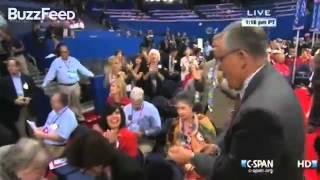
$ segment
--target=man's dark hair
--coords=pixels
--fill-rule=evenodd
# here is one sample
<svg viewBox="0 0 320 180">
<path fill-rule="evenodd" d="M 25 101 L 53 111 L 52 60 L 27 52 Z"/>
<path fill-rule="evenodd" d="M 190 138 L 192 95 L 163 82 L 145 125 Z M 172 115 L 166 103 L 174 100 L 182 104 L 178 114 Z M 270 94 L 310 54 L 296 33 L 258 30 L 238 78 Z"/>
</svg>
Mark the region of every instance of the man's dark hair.
<svg viewBox="0 0 320 180">
<path fill-rule="evenodd" d="M 98 133 L 92 130 L 90 132 L 83 136 L 78 137 L 73 140 L 67 147 L 65 153 L 68 163 L 69 164 L 75 167 L 85 169 L 89 169 L 96 166 L 101 166 L 105 167 L 112 164 L 116 155 L 116 150 L 112 146 L 112 145 L 108 143 L 106 139 L 104 138 Z"/>
<path fill-rule="evenodd" d="M 174 99 L 176 103 L 181 102 L 183 102 L 191 106 L 192 108 L 193 106 L 193 97 L 187 93 L 185 92 L 179 92 Z"/>
<path fill-rule="evenodd" d="M 61 44 L 58 49 L 59 51 L 59 57 L 61 54 L 61 50 L 63 47 L 69 50 L 68 46 L 65 44 Z"/>
<path fill-rule="evenodd" d="M 55 51 L 56 56 L 59 56 L 57 57 L 61 56 L 61 52 L 60 51 L 61 47 L 65 46 L 66 48 L 66 45 L 62 43 L 60 43 L 56 46 Z"/>
<path fill-rule="evenodd" d="M 259 27 L 243 27 L 241 23 L 242 22 L 234 22 L 227 26 L 224 30 L 224 35 L 225 47 L 230 51 L 239 49 L 243 49 L 250 53 L 252 55 L 258 57 L 266 57 L 267 55 L 266 49 L 267 49 L 268 44 L 267 35 L 263 28 Z"/>
</svg>

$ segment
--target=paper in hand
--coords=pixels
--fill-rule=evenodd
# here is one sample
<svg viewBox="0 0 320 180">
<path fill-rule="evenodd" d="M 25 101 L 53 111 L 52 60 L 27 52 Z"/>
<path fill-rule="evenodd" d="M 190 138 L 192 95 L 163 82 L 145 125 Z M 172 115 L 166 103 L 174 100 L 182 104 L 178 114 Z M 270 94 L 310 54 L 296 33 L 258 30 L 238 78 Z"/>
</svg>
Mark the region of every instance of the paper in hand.
<svg viewBox="0 0 320 180">
<path fill-rule="evenodd" d="M 37 128 L 36 124 L 35 123 L 35 122 L 27 120 L 26 120 L 29 125 L 32 129 L 32 130 L 36 130 Z"/>
<path fill-rule="evenodd" d="M 45 59 L 49 59 L 55 57 L 56 57 L 56 55 L 52 53 L 51 53 L 45 57 Z"/>
<path fill-rule="evenodd" d="M 57 159 L 50 162 L 49 165 L 49 169 L 52 170 L 62 167 L 66 165 L 67 165 L 67 160 L 64 158 L 60 158 L 62 159 Z"/>
</svg>

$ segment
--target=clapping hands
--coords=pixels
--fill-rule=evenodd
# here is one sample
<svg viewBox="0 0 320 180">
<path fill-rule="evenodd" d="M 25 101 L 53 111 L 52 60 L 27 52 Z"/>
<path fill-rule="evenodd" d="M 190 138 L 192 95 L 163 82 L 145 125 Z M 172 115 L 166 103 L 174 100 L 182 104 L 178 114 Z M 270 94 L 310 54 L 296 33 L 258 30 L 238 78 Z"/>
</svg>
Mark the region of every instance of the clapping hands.
<svg viewBox="0 0 320 180">
<path fill-rule="evenodd" d="M 103 133 L 103 135 L 109 142 L 110 143 L 115 143 L 118 139 L 118 135 L 116 131 L 114 130 L 107 130 L 107 131 Z"/>
</svg>

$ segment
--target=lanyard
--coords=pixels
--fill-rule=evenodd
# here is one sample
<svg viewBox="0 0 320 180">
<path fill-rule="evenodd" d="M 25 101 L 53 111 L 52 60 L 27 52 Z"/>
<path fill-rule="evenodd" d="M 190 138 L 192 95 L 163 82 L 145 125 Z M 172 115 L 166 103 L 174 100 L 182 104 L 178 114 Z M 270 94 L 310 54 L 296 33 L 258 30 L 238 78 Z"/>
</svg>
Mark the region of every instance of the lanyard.
<svg viewBox="0 0 320 180">
<path fill-rule="evenodd" d="M 49 123 L 51 124 L 55 124 L 60 117 L 64 114 L 68 107 L 65 107 L 62 112 L 58 114 L 56 118 L 55 118 L 53 122 Z"/>
<path fill-rule="evenodd" d="M 130 126 L 133 122 L 134 124 L 133 113 L 133 107 L 131 107 L 131 116 L 130 114 L 128 120 L 129 118 L 129 122 L 128 126 Z M 136 120 L 141 118 L 143 114 L 144 107 L 143 103 L 140 111 L 139 116 Z"/>
<path fill-rule="evenodd" d="M 48 133 L 49 131 L 49 127 L 48 127 L 49 126 L 54 125 L 60 117 L 64 114 L 67 109 L 67 107 L 65 107 L 63 111 L 59 114 L 58 115 L 54 120 L 54 121 L 49 124 L 48 124 L 48 126 L 47 125 L 46 126 L 43 130 L 44 133 Z"/>
<path fill-rule="evenodd" d="M 69 63 L 71 63 L 71 61 L 69 60 L 64 61 L 66 60 L 62 60 L 64 64 L 67 69 L 68 72 L 70 69 Z"/>
</svg>

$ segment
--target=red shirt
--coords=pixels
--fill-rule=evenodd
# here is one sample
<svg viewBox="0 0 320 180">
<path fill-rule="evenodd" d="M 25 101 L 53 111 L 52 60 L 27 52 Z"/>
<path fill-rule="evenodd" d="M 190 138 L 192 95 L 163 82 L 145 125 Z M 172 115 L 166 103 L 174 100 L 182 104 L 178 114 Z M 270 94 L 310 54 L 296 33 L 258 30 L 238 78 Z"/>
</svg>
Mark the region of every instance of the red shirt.
<svg viewBox="0 0 320 180">
<path fill-rule="evenodd" d="M 297 58 L 296 67 L 298 68 L 302 65 L 309 65 L 312 58 L 311 56 L 301 56 Z"/>
<path fill-rule="evenodd" d="M 192 75 L 190 72 L 188 75 L 187 74 L 185 78 L 182 82 L 182 86 L 185 88 L 189 81 L 193 79 Z"/>
<path fill-rule="evenodd" d="M 123 97 L 120 101 L 120 105 L 123 106 L 125 106 L 131 103 L 131 102 L 130 98 L 126 97 Z M 107 99 L 107 102 L 106 103 L 110 105 L 115 105 L 115 103 L 112 97 L 110 95 Z"/>
<path fill-rule="evenodd" d="M 118 149 L 122 152 L 128 155 L 128 156 L 133 158 L 136 159 L 138 154 L 138 142 L 136 134 L 130 131 L 126 128 L 121 128 L 118 134 L 118 139 L 119 145 Z"/>
<path fill-rule="evenodd" d="M 285 64 L 284 64 L 277 63 L 273 64 L 273 66 L 277 72 L 281 74 L 281 75 L 285 77 L 289 77 L 290 76 L 290 72 L 289 67 Z"/>
</svg>

